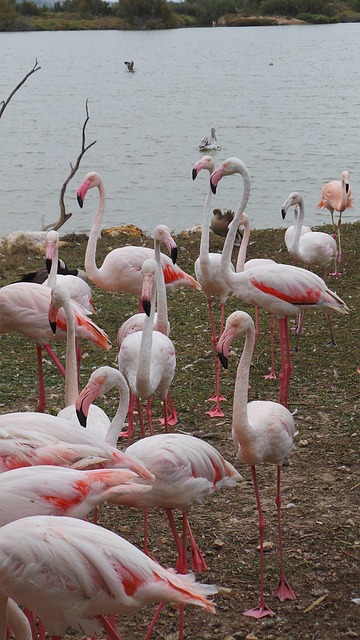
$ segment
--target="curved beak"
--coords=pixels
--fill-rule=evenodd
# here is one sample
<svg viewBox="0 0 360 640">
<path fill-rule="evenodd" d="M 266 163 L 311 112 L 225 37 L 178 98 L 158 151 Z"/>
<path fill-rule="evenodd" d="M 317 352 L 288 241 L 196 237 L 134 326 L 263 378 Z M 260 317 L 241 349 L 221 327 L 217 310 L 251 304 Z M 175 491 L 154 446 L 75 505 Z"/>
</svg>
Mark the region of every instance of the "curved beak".
<svg viewBox="0 0 360 640">
<path fill-rule="evenodd" d="M 93 399 L 98 396 L 98 390 L 91 381 L 84 387 L 84 388 L 80 394 L 79 394 L 75 404 L 76 413 L 80 424 L 82 427 L 86 427 L 89 410 L 91 404 Z"/>
<path fill-rule="evenodd" d="M 223 176 L 223 170 L 221 166 L 213 172 L 210 177 L 210 183 L 211 189 L 213 194 L 216 194 L 217 187 L 218 183 L 221 179 Z"/>
<path fill-rule="evenodd" d="M 58 312 L 58 310 L 52 305 L 54 304 L 50 304 L 48 314 L 48 318 L 51 329 L 54 335 L 56 334 L 57 323 L 56 323 Z"/>
<path fill-rule="evenodd" d="M 77 190 L 77 200 L 80 207 L 81 209 L 83 206 L 84 200 L 87 192 L 90 187 L 90 183 L 89 180 L 84 180 Z"/>
</svg>

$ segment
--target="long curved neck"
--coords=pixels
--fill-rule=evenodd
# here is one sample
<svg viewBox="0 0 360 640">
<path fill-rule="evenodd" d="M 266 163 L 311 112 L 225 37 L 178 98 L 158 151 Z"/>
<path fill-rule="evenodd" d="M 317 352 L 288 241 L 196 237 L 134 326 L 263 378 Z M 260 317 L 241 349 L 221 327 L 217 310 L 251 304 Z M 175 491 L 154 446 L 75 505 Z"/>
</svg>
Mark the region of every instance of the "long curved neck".
<svg viewBox="0 0 360 640">
<path fill-rule="evenodd" d="M 244 230 L 238 255 L 236 265 L 236 272 L 240 272 L 244 271 L 244 266 L 246 258 L 247 251 L 247 247 L 249 242 L 250 234 L 250 223 L 247 219 L 243 226 Z"/>
<path fill-rule="evenodd" d="M 344 180 L 341 180 L 341 199 L 340 210 L 343 211 L 346 209 L 347 205 L 348 198 L 348 194 L 346 192 L 346 184 Z"/>
<path fill-rule="evenodd" d="M 104 215 L 105 207 L 105 190 L 102 181 L 98 184 L 99 198 L 98 207 L 94 218 L 85 254 L 85 271 L 90 280 L 97 284 L 101 281 L 101 275 L 99 270 L 96 265 L 96 254 L 97 240 L 99 233 L 102 220 Z"/>
<path fill-rule="evenodd" d="M 165 335 L 168 335 L 168 315 L 167 300 L 166 287 L 161 263 L 160 244 L 159 240 L 155 239 L 154 243 L 155 259 L 157 263 L 158 267 L 156 287 L 157 287 L 157 327 L 159 331 Z"/>
<path fill-rule="evenodd" d="M 53 288 L 57 283 L 58 258 L 58 243 L 56 243 L 54 252 L 52 260 L 50 272 L 48 276 L 47 282 L 47 286 L 51 288 Z"/>
<path fill-rule="evenodd" d="M 117 441 L 125 421 L 127 415 L 129 402 L 129 389 L 124 377 L 121 375 L 116 377 L 116 381 L 115 386 L 118 390 L 120 395 L 118 407 L 115 415 L 110 424 L 105 440 L 110 446 L 116 447 Z"/>
<path fill-rule="evenodd" d="M 156 295 L 156 286 L 154 286 L 151 301 L 151 308 L 150 317 L 146 316 L 145 319 L 142 334 L 140 348 L 137 374 L 136 379 L 136 385 L 140 398 L 148 398 L 148 393 L 150 378 L 153 331 Z"/>
<path fill-rule="evenodd" d="M 302 198 L 299 203 L 300 204 L 295 205 L 294 212 L 294 233 L 292 243 L 292 252 L 295 257 L 299 255 L 299 244 L 301 236 L 301 232 L 304 219 L 304 204 Z"/>
<path fill-rule="evenodd" d="M 75 404 L 78 394 L 78 386 L 77 363 L 76 355 L 75 332 L 75 324 L 73 311 L 71 301 L 69 300 L 64 301 L 63 307 L 66 315 L 67 327 L 66 356 L 65 394 L 65 407 Z"/>
<path fill-rule="evenodd" d="M 206 276 L 205 270 L 209 268 L 210 259 L 209 261 L 209 228 L 211 211 L 212 193 L 210 185 L 209 184 L 208 192 L 205 201 L 203 211 L 202 225 L 202 229 L 200 245 L 200 252 L 199 256 L 201 269 L 205 276 Z"/>
<path fill-rule="evenodd" d="M 248 399 L 249 374 L 255 339 L 255 330 L 252 324 L 246 331 L 245 345 L 238 365 L 234 391 L 233 412 L 233 420 L 232 427 L 233 435 L 236 435 L 236 440 L 240 442 L 246 435 L 251 433 L 251 427 L 248 421 L 247 407 Z"/>
<path fill-rule="evenodd" d="M 239 278 L 239 274 L 234 274 L 231 267 L 231 256 L 234 243 L 241 216 L 244 211 L 248 201 L 250 193 L 250 177 L 245 165 L 242 162 L 239 166 L 238 174 L 239 172 L 243 179 L 243 191 L 239 206 L 230 225 L 229 224 L 228 232 L 226 236 L 221 259 L 221 271 L 224 278 L 230 287 L 235 284 Z"/>
<path fill-rule="evenodd" d="M 7 604 L 7 612 L 9 624 L 14 634 L 15 640 L 31 640 L 32 636 L 29 621 L 23 612 L 13 600 L 8 599 Z M 7 637 L 5 631 L 3 634 L 2 623 L 3 623 L 2 619 L 4 616 L 6 624 L 6 614 L 2 617 L 3 603 L 4 599 L 1 597 L 0 614 L 0 638 L 4 638 Z"/>
</svg>

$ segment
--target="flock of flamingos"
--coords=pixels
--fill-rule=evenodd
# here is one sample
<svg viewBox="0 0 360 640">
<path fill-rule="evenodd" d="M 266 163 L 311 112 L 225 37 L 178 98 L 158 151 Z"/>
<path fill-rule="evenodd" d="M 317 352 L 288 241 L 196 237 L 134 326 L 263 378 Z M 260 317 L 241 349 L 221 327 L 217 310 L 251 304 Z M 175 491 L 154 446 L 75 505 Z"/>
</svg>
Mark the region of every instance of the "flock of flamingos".
<svg viewBox="0 0 360 640">
<path fill-rule="evenodd" d="M 165 287 L 188 286 L 203 291 L 207 300 L 212 330 L 215 389 L 210 417 L 221 416 L 220 366 L 227 367 L 230 343 L 244 333 L 245 342 L 237 371 L 234 394 L 232 436 L 241 462 L 250 465 L 259 515 L 260 557 L 260 599 L 244 615 L 256 618 L 275 615 L 265 602 L 263 564 L 264 523 L 255 466 L 266 462 L 277 466 L 276 498 L 280 564 L 279 581 L 274 593 L 281 601 L 296 597 L 285 575 L 283 559 L 280 485 L 281 467 L 291 451 L 296 433 L 293 416 L 287 408 L 292 366 L 288 330 L 288 316 L 297 316 L 300 334 L 304 313 L 321 309 L 328 315 L 331 341 L 334 337 L 331 325 L 331 312 L 347 313 L 346 303 L 326 285 L 326 271 L 330 266 L 336 275 L 341 258 L 340 228 L 342 212 L 353 203 L 348 172 L 323 187 L 320 205 L 330 210 L 335 234 L 318 233 L 303 225 L 304 205 L 301 195 L 292 192 L 281 207 L 284 218 L 292 207 L 295 224 L 287 230 L 286 245 L 299 267 L 261 259 L 245 261 L 250 229 L 245 211 L 250 193 L 250 176 L 243 161 L 230 157 L 216 168 L 212 157 L 206 154 L 192 167 L 194 181 L 202 170 L 209 171 L 210 181 L 204 206 L 200 253 L 195 265 L 196 279 L 176 266 L 177 247 L 166 226 L 157 226 L 154 233 L 154 249 L 126 246 L 110 251 L 99 269 L 96 264 L 96 244 L 105 210 L 105 189 L 100 175 L 94 172 L 88 173 L 76 193 L 81 208 L 88 190 L 96 187 L 100 198 L 86 250 L 85 269 L 88 280 L 106 291 L 132 293 L 139 301 L 139 312 L 125 322 L 118 332 L 118 369 L 104 366 L 94 371 L 82 392 L 78 387 L 81 358 L 78 338 L 88 339 L 103 349 L 110 349 L 107 334 L 91 320 L 92 292 L 86 279 L 67 273 L 58 256 L 58 233 L 48 232 L 46 251 L 47 278 L 44 283 L 22 281 L 4 286 L 0 291 L 0 334 L 16 331 L 36 342 L 39 383 L 38 411 L 1 414 L 0 418 L 0 640 L 8 639 L 12 634 L 17 640 L 60 639 L 69 627 L 91 637 L 105 629 L 107 640 L 121 640 L 115 628 L 115 614 L 129 614 L 150 603 L 159 603 L 144 640 L 149 639 L 165 602 L 179 603 L 179 639 L 184 638 L 184 606 L 191 603 L 214 613 L 212 597 L 219 589 L 195 579 L 207 566 L 192 532 L 188 516 L 191 506 L 222 487 L 235 486 L 241 479 L 239 472 L 213 446 L 196 437 L 168 431 L 179 420 L 169 392 L 176 365 L 175 347 L 170 338 Z M 278 323 L 281 358 L 279 401 L 248 401 L 249 374 L 258 325 L 245 311 L 235 311 L 224 321 L 225 300 L 231 293 L 248 305 L 265 308 Z M 227 232 L 222 253 L 209 253 L 209 227 L 212 197 L 224 177 L 238 174 L 243 179 L 240 203 Z M 144 551 L 96 523 L 96 509 L 104 503 L 137 507 L 144 512 Z M 148 509 L 165 509 L 178 553 L 176 569 L 164 569 L 149 553 L 147 543 Z M 65 406 L 56 417 L 45 413 L 46 397 L 42 366 L 44 348 L 65 377 Z M 113 388 L 119 390 L 119 406 L 112 421 L 93 401 Z M 162 401 L 164 433 L 152 435 L 151 398 L 157 392 Z M 61 364 L 49 342 L 66 340 L 66 367 Z M 240 225 L 244 230 L 236 268 L 231 261 L 232 248 Z M 219 331 L 214 328 L 212 298 L 221 302 L 221 325 Z M 182 511 L 182 533 L 177 532 L 172 510 Z M 313 265 L 324 269 L 323 280 L 310 270 Z M 95 508 L 95 524 L 83 520 Z M 188 540 L 191 550 L 191 568 L 188 561 Z M 145 417 L 140 402 L 146 402 Z M 133 423 L 136 414 L 140 429 Z M 160 253 L 163 245 L 169 254 Z"/>
</svg>

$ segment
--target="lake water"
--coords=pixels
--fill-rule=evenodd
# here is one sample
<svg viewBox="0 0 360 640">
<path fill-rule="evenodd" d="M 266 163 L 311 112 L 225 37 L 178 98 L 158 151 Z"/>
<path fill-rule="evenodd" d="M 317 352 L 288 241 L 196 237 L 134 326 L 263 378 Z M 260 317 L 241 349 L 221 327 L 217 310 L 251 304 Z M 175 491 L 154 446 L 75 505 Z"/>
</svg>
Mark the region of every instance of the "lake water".
<svg viewBox="0 0 360 640">
<path fill-rule="evenodd" d="M 208 184 L 208 173 L 202 172 L 194 183 L 191 179 L 192 166 L 201 156 L 197 143 L 215 125 L 221 150 L 214 152 L 216 166 L 229 156 L 237 156 L 247 164 L 252 180 L 252 190 L 247 210 L 254 228 L 287 226 L 280 216 L 281 205 L 291 191 L 298 190 L 304 197 L 306 223 L 315 226 L 329 221 L 329 214 L 315 209 L 323 182 L 340 177 L 341 170 L 349 169 L 356 208 L 344 215 L 344 222 L 358 219 L 356 203 L 360 188 L 359 142 L 360 120 L 360 89 L 359 58 L 360 24 L 339 25 L 192 29 L 151 32 L 96 31 L 92 32 L 0 33 L 1 69 L 0 100 L 4 100 L 37 60 L 41 67 L 15 95 L 0 120 L 1 150 L 0 179 L 0 237 L 16 229 L 37 230 L 58 218 L 61 187 L 80 151 L 86 99 L 90 100 L 86 142 L 97 141 L 84 157 L 78 172 L 68 186 L 65 203 L 73 215 L 60 232 L 88 232 L 97 203 L 96 189 L 88 193 L 83 211 L 76 204 L 76 190 L 88 170 L 100 172 L 108 195 L 103 227 L 132 222 L 150 233 L 156 224 L 164 223 L 177 232 L 200 222 Z M 214 207 L 236 208 L 241 194 L 242 182 L 238 175 L 223 180 L 213 201 Z M 128 73 L 123 62 L 134 58 L 136 73 Z"/>
</svg>

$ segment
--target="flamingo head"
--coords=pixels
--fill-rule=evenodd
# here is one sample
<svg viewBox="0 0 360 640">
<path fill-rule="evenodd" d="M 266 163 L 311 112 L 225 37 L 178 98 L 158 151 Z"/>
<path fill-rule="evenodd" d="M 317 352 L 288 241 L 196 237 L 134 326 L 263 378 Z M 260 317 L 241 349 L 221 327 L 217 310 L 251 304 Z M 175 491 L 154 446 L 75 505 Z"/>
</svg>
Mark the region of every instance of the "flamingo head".
<svg viewBox="0 0 360 640">
<path fill-rule="evenodd" d="M 177 256 L 177 246 L 175 242 L 170 233 L 169 228 L 165 225 L 159 225 L 155 228 L 154 235 L 155 239 L 159 242 L 164 244 L 166 247 L 172 260 L 173 264 L 176 264 Z"/>
<path fill-rule="evenodd" d="M 228 356 L 232 340 L 245 331 L 252 330 L 254 334 L 254 324 L 250 315 L 242 311 L 236 311 L 228 316 L 224 330 L 218 342 L 217 349 L 218 356 L 223 367 L 228 369 Z"/>
<path fill-rule="evenodd" d="M 153 296 L 153 292 L 155 285 L 157 270 L 158 269 L 156 261 L 152 259 L 148 259 L 144 261 L 141 271 L 143 282 L 142 288 L 141 301 L 143 309 L 147 316 L 150 316 L 151 308 L 151 301 Z"/>
<path fill-rule="evenodd" d="M 51 329 L 54 335 L 56 333 L 58 312 L 60 308 L 64 306 L 68 302 L 70 302 L 70 295 L 68 290 L 65 286 L 61 285 L 55 285 L 51 291 L 51 298 L 48 313 L 48 318 Z"/>
<path fill-rule="evenodd" d="M 350 180 L 349 182 L 350 176 L 350 175 L 348 171 L 343 171 L 341 175 L 341 180 L 345 185 L 345 190 L 347 194 L 349 192 L 350 184 Z"/>
<path fill-rule="evenodd" d="M 219 181 L 225 176 L 233 175 L 235 173 L 241 173 L 245 170 L 247 174 L 247 169 L 242 161 L 235 157 L 232 157 L 227 159 L 211 174 L 210 179 L 210 183 L 211 189 L 214 194 L 216 193 L 216 189 Z"/>
<path fill-rule="evenodd" d="M 284 220 L 286 216 L 286 214 L 288 210 L 291 206 L 297 207 L 302 204 L 303 204 L 303 199 L 301 195 L 297 192 L 292 192 L 288 197 L 282 206 L 281 211 L 282 219 Z"/>
<path fill-rule="evenodd" d="M 47 233 L 46 240 L 46 249 L 45 262 L 48 273 L 50 272 L 52 262 L 54 258 L 55 252 L 58 246 L 59 238 L 59 234 L 55 230 L 51 230 Z"/>
<path fill-rule="evenodd" d="M 195 164 L 192 170 L 192 179 L 195 180 L 198 174 L 202 169 L 206 169 L 211 173 L 214 171 L 215 165 L 213 157 L 209 155 L 205 155 Z"/>
<path fill-rule="evenodd" d="M 82 208 L 87 191 L 91 188 L 95 187 L 99 187 L 102 181 L 100 175 L 95 172 L 89 172 L 85 177 L 83 181 L 77 190 L 77 198 L 79 206 Z"/>
</svg>

